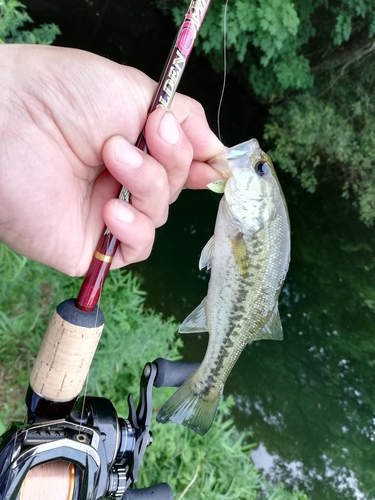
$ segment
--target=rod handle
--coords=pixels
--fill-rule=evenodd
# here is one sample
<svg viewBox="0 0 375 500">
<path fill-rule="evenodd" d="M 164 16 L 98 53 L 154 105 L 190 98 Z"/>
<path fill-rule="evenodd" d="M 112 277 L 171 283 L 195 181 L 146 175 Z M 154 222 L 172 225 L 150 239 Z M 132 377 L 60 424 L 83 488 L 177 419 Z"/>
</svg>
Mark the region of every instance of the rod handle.
<svg viewBox="0 0 375 500">
<path fill-rule="evenodd" d="M 33 392 L 43 399 L 53 403 L 60 404 L 75 400 L 83 386 L 89 371 L 104 325 L 104 317 L 102 311 L 96 307 L 92 312 L 86 312 L 77 308 L 74 299 L 70 299 L 61 303 L 56 309 L 52 317 L 33 367 L 30 378 L 30 385 Z M 45 417 L 50 415 L 39 415 Z"/>
</svg>

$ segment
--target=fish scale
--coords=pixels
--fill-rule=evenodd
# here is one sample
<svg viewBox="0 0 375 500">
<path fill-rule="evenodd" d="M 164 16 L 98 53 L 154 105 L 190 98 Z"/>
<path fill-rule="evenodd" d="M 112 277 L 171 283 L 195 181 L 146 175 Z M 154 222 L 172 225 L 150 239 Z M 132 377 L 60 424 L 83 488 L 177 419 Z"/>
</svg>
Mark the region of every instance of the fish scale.
<svg viewBox="0 0 375 500">
<path fill-rule="evenodd" d="M 249 342 L 262 339 L 282 340 L 282 328 L 278 311 L 278 297 L 288 269 L 290 258 L 290 230 L 288 212 L 283 194 L 270 158 L 261 150 L 257 141 L 253 139 L 229 149 L 225 155 L 214 158 L 210 164 L 225 177 L 225 181 L 209 185 L 214 191 L 224 190 L 224 196 L 220 202 L 213 237 L 204 248 L 200 260 L 200 267 L 212 268 L 206 299 L 185 319 L 179 329 L 180 333 L 209 332 L 209 341 L 203 361 L 197 370 L 160 409 L 156 419 L 161 423 L 172 422 L 186 425 L 202 435 L 207 432 L 212 423 L 225 382 L 242 351 Z"/>
</svg>

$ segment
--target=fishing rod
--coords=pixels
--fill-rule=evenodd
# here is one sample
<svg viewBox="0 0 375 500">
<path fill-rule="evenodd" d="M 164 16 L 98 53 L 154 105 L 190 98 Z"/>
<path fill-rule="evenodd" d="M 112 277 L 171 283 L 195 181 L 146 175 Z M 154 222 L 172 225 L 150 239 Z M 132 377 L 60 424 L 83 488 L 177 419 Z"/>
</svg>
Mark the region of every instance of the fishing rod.
<svg viewBox="0 0 375 500">
<path fill-rule="evenodd" d="M 159 106 L 166 108 L 170 107 L 178 85 L 191 53 L 195 39 L 203 22 L 210 0 L 194 0 L 190 4 L 169 55 L 148 111 L 148 115 Z M 107 228 L 98 244 L 91 263 L 76 300 L 76 307 L 81 310 L 89 312 L 93 310 L 97 303 L 105 280 L 107 276 L 113 258 L 119 243 Z M 147 148 L 146 141 L 142 131 L 135 145 L 146 152 Z M 130 194 L 126 187 L 122 187 L 118 197 L 122 200 L 129 202 Z"/>
<path fill-rule="evenodd" d="M 186 378 L 196 369 L 195 365 L 186 369 L 181 365 L 169 365 L 165 359 L 146 364 L 141 378 L 139 403 L 136 408 L 131 394 L 128 398 L 129 406 L 129 418 L 125 420 L 118 417 L 112 403 L 104 398 L 83 397 L 77 400 L 88 374 L 104 325 L 104 316 L 97 304 L 119 242 L 106 228 L 97 247 L 76 299 L 69 299 L 57 306 L 46 332 L 30 376 L 30 382 L 25 399 L 28 413 L 26 425 L 15 424 L 0 440 L 0 500 L 28 500 L 24 493 L 19 496 L 22 486 L 29 471 L 36 467 L 59 459 L 72 464 L 68 500 L 97 500 L 109 496 L 126 500 L 138 498 L 159 500 L 172 498 L 170 490 L 164 484 L 151 491 L 129 490 L 137 479 L 139 466 L 146 448 L 152 441 L 150 426 L 152 408 L 151 399 L 152 386 L 175 386 L 179 377 Z M 148 115 L 159 106 L 169 109 L 189 57 L 211 0 L 191 0 L 167 60 L 148 111 Z M 137 147 L 147 152 L 146 140 L 142 131 L 136 143 Z M 130 192 L 123 186 L 118 194 L 121 200 L 130 202 Z"/>
</svg>

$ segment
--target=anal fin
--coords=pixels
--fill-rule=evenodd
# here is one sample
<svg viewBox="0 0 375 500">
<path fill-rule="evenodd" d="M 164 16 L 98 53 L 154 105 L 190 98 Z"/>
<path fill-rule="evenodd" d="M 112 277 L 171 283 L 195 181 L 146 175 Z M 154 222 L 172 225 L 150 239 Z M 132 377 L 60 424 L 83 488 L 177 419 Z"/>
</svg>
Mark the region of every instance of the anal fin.
<svg viewBox="0 0 375 500">
<path fill-rule="evenodd" d="M 179 328 L 178 332 L 184 334 L 195 333 L 199 333 L 206 332 L 207 330 L 206 312 L 205 308 L 206 302 L 206 298 L 204 298 L 197 308 L 196 308 L 188 315 Z"/>
<path fill-rule="evenodd" d="M 206 267 L 208 271 L 211 267 L 213 255 L 214 247 L 214 235 L 213 235 L 206 244 L 202 250 L 199 262 L 199 267 L 200 271 L 202 268 Z"/>
<path fill-rule="evenodd" d="M 267 323 L 258 333 L 252 340 L 283 340 L 283 332 L 277 303 Z"/>
</svg>

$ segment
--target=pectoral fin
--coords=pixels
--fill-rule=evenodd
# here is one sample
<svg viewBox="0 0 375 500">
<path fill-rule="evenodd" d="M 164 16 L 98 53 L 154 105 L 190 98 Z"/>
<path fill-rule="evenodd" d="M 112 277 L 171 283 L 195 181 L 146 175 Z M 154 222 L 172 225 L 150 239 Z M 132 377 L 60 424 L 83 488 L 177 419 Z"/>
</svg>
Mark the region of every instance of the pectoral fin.
<svg viewBox="0 0 375 500">
<path fill-rule="evenodd" d="M 282 326 L 277 305 L 276 303 L 275 308 L 269 320 L 260 332 L 256 336 L 253 340 L 263 340 L 261 339 L 270 340 L 283 340 L 283 335 Z"/>
<path fill-rule="evenodd" d="M 206 320 L 206 310 L 205 312 L 206 297 L 196 309 L 195 309 L 188 315 L 179 328 L 178 332 L 184 334 L 195 333 L 201 333 L 207 331 Z"/>
<path fill-rule="evenodd" d="M 230 242 L 232 246 L 232 250 L 235 263 L 238 271 L 242 277 L 247 278 L 249 275 L 249 257 L 248 253 L 242 233 L 238 233 L 235 238 L 230 238 Z"/>
<path fill-rule="evenodd" d="M 200 271 L 202 268 L 206 267 L 208 271 L 211 267 L 214 248 L 214 236 L 212 236 L 202 250 L 199 262 L 199 267 Z"/>
</svg>

